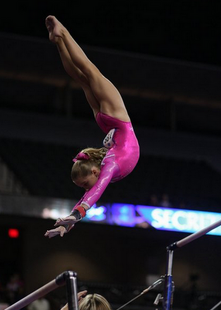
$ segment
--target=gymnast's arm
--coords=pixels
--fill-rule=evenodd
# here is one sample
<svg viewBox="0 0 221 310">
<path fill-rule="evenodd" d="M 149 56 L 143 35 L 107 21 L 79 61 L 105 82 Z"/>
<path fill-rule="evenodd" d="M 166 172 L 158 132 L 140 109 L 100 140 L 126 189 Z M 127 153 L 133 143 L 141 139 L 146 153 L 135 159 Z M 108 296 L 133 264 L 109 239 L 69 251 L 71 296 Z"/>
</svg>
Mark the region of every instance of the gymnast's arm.
<svg viewBox="0 0 221 310">
<path fill-rule="evenodd" d="M 90 190 L 86 192 L 81 201 L 80 205 L 85 208 L 86 212 L 89 209 L 98 201 L 108 185 L 111 181 L 116 172 L 118 172 L 118 166 L 115 161 L 112 160 L 111 157 L 107 157 L 102 165 L 103 165 L 100 174 L 98 181 L 95 184 Z M 77 205 L 73 208 L 72 213 L 79 206 Z"/>
<path fill-rule="evenodd" d="M 110 157 L 106 156 L 104 160 L 103 159 L 102 167 L 98 180 L 95 184 L 90 190 L 86 192 L 80 201 L 80 205 L 78 202 L 72 210 L 71 214 L 67 217 L 64 219 L 58 219 L 55 225 L 57 226 L 73 222 L 72 216 L 73 217 L 75 218 L 75 223 L 81 220 L 86 215 L 86 211 L 88 210 L 98 201 L 108 185 L 111 181 L 113 177 L 119 170 L 118 166 L 112 156 Z"/>
<path fill-rule="evenodd" d="M 86 192 L 82 198 L 75 206 L 72 210 L 71 214 L 65 218 L 59 218 L 55 224 L 56 228 L 46 232 L 45 236 L 50 238 L 60 234 L 61 237 L 63 237 L 65 233 L 69 232 L 73 228 L 75 224 L 82 219 L 86 215 L 86 211 L 92 207 L 99 199 L 112 179 L 115 173 L 119 171 L 118 165 L 116 164 L 115 160 L 111 159 L 114 157 L 105 157 L 98 181 L 96 183 L 90 190 Z"/>
</svg>

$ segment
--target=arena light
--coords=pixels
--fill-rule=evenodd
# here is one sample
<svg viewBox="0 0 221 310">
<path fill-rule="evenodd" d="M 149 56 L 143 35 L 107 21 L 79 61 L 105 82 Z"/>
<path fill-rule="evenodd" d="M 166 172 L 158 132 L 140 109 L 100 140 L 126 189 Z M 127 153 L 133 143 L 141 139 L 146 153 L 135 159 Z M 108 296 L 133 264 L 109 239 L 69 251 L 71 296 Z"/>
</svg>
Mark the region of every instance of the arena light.
<svg viewBox="0 0 221 310">
<path fill-rule="evenodd" d="M 8 236 L 11 238 L 18 238 L 19 236 L 19 230 L 15 228 L 9 228 L 8 231 Z"/>
</svg>

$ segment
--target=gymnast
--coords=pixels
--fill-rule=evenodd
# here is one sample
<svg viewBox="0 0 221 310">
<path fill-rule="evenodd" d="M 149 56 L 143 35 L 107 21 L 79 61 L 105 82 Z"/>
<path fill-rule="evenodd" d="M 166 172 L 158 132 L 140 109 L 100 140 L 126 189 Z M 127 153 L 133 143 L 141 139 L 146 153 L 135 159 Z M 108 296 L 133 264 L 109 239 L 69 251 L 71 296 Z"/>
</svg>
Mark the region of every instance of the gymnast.
<svg viewBox="0 0 221 310">
<path fill-rule="evenodd" d="M 46 17 L 46 26 L 49 33 L 49 37 L 50 41 L 56 44 L 63 66 L 68 75 L 76 81 L 80 85 L 84 92 L 87 100 L 92 109 L 97 124 L 106 135 L 103 142 L 103 147 L 99 148 L 88 148 L 84 149 L 75 156 L 71 174 L 72 182 L 85 189 L 85 193 L 78 203 L 74 207 L 70 215 L 64 218 L 59 218 L 54 225 L 57 228 L 46 231 L 45 236 L 50 238 L 59 235 L 62 237 L 73 228 L 76 222 L 80 221 L 86 214 L 87 210 L 91 208 L 99 199 L 110 182 L 115 182 L 120 180 L 132 172 L 138 162 L 140 153 L 138 141 L 135 134 L 127 111 L 122 98 L 120 94 L 113 84 L 103 76 L 96 66 L 90 61 L 81 48 L 72 37 L 67 29 L 53 16 Z"/>
<path fill-rule="evenodd" d="M 90 294 L 86 295 L 87 291 L 82 291 L 84 292 L 79 292 L 78 295 L 79 310 L 111 310 L 111 307 L 108 301 L 102 296 L 98 294 Z M 68 310 L 68 304 L 67 304 L 60 309 L 61 310 Z"/>
</svg>

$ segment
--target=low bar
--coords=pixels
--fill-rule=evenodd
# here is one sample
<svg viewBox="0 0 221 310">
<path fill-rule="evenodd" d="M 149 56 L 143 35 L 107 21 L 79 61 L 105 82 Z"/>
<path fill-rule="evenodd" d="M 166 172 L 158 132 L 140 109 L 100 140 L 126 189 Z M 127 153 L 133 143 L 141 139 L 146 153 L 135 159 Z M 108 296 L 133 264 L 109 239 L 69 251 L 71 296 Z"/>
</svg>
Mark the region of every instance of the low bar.
<svg viewBox="0 0 221 310">
<path fill-rule="evenodd" d="M 66 286 L 67 290 L 68 308 L 70 310 L 76 310 L 80 309 L 78 307 L 77 287 L 77 274 L 71 271 L 67 271 L 69 272 L 66 272 Z"/>
<path fill-rule="evenodd" d="M 22 299 L 5 309 L 6 310 L 19 310 L 23 308 L 32 302 L 42 297 L 60 286 L 63 286 L 65 283 L 65 278 L 64 274 L 61 274 L 53 280 L 43 286 L 35 291 L 31 293 Z"/>
</svg>

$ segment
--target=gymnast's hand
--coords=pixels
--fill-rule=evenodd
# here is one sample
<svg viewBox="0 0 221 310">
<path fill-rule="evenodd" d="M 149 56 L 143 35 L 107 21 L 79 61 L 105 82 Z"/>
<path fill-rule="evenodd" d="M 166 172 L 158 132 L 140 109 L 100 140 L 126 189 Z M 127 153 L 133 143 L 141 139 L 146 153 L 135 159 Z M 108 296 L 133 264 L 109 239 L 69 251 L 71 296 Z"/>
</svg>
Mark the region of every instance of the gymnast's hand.
<svg viewBox="0 0 221 310">
<path fill-rule="evenodd" d="M 72 215 L 71 215 L 69 216 L 68 216 L 64 218 L 59 218 L 54 225 L 54 226 L 58 226 L 62 225 L 66 227 L 68 232 L 71 228 L 72 228 L 74 224 L 80 220 L 81 219 L 76 219 L 76 217 Z"/>
<path fill-rule="evenodd" d="M 68 232 L 66 228 L 64 226 L 60 226 L 54 229 L 48 230 L 47 231 L 44 236 L 47 237 L 51 238 L 56 236 L 59 235 L 61 236 L 59 237 L 63 237 L 65 233 L 67 233 Z"/>
<path fill-rule="evenodd" d="M 81 291 L 77 293 L 78 301 L 79 305 L 81 302 L 87 294 L 87 290 L 83 290 L 85 291 Z"/>
</svg>

